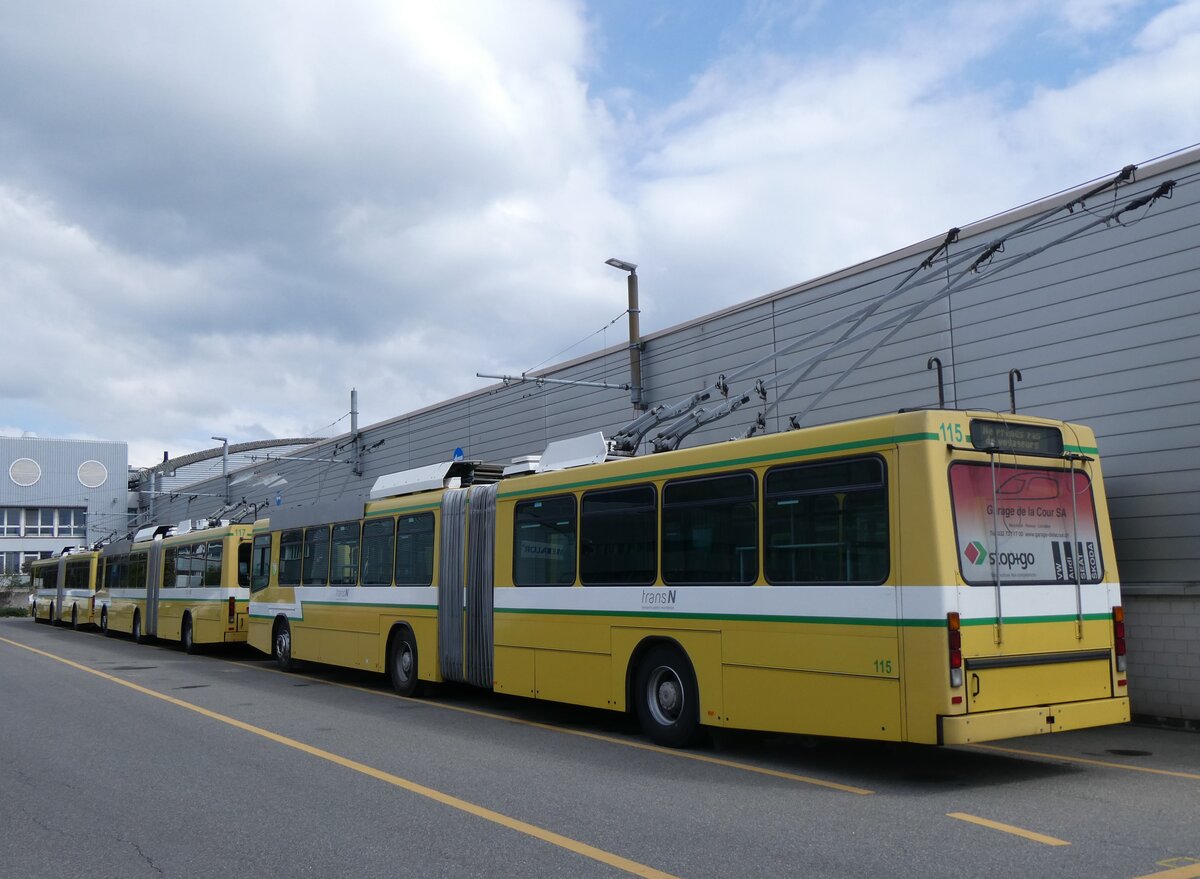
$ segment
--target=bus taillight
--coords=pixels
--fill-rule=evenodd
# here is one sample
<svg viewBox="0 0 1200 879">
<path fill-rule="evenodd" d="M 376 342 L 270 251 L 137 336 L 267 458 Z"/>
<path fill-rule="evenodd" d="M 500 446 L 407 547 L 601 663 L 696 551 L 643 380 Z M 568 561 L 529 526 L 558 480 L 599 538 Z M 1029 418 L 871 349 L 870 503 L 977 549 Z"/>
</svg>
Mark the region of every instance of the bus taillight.
<svg viewBox="0 0 1200 879">
<path fill-rule="evenodd" d="M 1126 672 L 1126 646 L 1124 612 L 1122 606 L 1115 606 L 1112 610 L 1114 650 L 1116 657 L 1116 668 L 1118 672 Z"/>
<path fill-rule="evenodd" d="M 235 597 L 231 596 L 228 599 L 228 623 L 231 628 L 235 624 L 236 616 L 236 608 Z"/>
<path fill-rule="evenodd" d="M 950 685 L 955 688 L 962 686 L 963 682 L 960 616 L 957 612 L 949 612 L 947 617 L 950 678 Z"/>
</svg>

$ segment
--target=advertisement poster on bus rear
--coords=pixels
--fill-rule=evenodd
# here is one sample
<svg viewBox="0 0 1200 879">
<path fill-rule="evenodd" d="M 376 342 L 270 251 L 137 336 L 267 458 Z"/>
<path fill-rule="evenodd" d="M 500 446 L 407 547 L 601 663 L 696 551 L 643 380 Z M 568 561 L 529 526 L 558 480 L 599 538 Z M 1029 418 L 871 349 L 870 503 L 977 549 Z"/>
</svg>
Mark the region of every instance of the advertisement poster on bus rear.
<svg viewBox="0 0 1200 879">
<path fill-rule="evenodd" d="M 992 585 L 998 580 L 1003 584 L 1034 584 L 1099 582 L 1103 569 L 1090 479 L 1083 472 L 1004 466 L 992 466 L 959 463 L 949 469 L 960 565 L 965 581 L 971 585 Z"/>
</svg>

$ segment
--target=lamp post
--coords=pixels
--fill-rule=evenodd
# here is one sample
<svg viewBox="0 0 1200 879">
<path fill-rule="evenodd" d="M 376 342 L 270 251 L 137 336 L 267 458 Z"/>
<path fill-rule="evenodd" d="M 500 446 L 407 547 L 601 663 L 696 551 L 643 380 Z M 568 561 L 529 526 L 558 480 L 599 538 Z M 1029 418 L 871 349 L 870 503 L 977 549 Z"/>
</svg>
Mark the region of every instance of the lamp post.
<svg viewBox="0 0 1200 879">
<path fill-rule="evenodd" d="M 642 411 L 647 408 L 642 398 L 643 391 L 641 369 L 641 357 L 642 343 L 640 339 L 638 281 L 636 271 L 638 265 L 614 258 L 610 258 L 604 263 L 627 273 L 629 330 L 630 374 L 630 385 L 631 401 L 635 411 Z"/>
<path fill-rule="evenodd" d="M 223 446 L 222 466 L 222 472 L 224 491 L 224 500 L 227 506 L 230 502 L 230 486 L 228 478 L 228 468 L 229 460 L 228 456 L 229 450 L 229 445 L 228 438 L 224 437 L 212 436 L 211 439 L 222 442 Z"/>
</svg>

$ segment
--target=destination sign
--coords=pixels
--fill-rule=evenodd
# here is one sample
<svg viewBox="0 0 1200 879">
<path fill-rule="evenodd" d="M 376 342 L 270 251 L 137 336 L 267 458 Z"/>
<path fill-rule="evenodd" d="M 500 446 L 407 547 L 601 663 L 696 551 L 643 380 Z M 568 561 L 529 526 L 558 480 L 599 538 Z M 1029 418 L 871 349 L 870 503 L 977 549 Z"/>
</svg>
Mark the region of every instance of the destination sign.
<svg viewBox="0 0 1200 879">
<path fill-rule="evenodd" d="M 994 450 L 1003 452 L 1058 456 L 1063 455 L 1063 442 L 1060 430 L 1053 427 L 973 419 L 970 423 L 971 442 L 974 448 L 984 450 Z"/>
</svg>

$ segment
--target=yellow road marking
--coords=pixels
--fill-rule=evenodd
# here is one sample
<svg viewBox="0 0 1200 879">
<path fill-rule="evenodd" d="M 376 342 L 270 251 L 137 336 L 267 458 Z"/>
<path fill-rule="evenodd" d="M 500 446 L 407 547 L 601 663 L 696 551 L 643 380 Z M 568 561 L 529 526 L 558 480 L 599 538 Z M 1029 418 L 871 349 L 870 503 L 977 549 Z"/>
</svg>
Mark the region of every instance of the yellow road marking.
<svg viewBox="0 0 1200 879">
<path fill-rule="evenodd" d="M 1070 845 L 1069 842 L 1014 826 L 971 815 L 967 813 L 957 812 L 947 813 L 948 817 L 979 825 L 1018 836 L 1052 846 L 1063 846 Z"/>
<path fill-rule="evenodd" d="M 1111 768 L 1196 780 L 1200 780 L 1200 774 L 1158 769 L 1121 763 L 1025 750 L 982 744 L 974 744 L 966 747 L 986 750 L 1065 761 Z"/>
<path fill-rule="evenodd" d="M 1200 875 L 1200 861 L 1196 861 L 1192 859 L 1187 859 L 1193 861 L 1182 866 L 1138 877 L 1135 879 L 1197 879 Z"/>
<path fill-rule="evenodd" d="M 361 763 L 159 692 L 28 645 L 0 637 L 0 641 L 26 650 L 171 704 L 382 781 L 445 805 L 640 877 L 648 879 L 678 879 L 672 875 L 537 826 Z"/>
<path fill-rule="evenodd" d="M 508 716 L 487 711 L 408 697 L 380 690 L 286 672 L 252 663 L 238 661 L 239 665 L 291 677 L 297 677 L 331 686 L 344 688 L 373 695 L 399 699 L 422 705 L 526 726 L 580 737 L 613 744 L 760 774 L 860 795 L 873 795 L 875 791 L 854 786 L 696 753 L 663 747 L 616 737 Z"/>
</svg>

